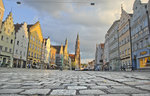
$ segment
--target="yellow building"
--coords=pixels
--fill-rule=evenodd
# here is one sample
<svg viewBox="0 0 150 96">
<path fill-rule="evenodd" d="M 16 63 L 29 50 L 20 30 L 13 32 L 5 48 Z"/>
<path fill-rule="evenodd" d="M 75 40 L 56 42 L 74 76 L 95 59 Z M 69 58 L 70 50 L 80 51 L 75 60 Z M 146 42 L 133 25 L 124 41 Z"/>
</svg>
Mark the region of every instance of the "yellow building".
<svg viewBox="0 0 150 96">
<path fill-rule="evenodd" d="M 40 23 L 39 21 L 33 25 L 28 25 L 29 39 L 28 55 L 28 64 L 29 64 L 34 67 L 36 65 L 40 65 L 41 60 L 42 48 L 43 37 L 41 28 Z"/>
<path fill-rule="evenodd" d="M 8 16 L 4 22 L 3 21 L 2 26 L 0 32 L 0 65 L 3 66 L 8 67 L 12 67 L 13 63 L 13 52 L 14 48 L 15 34 L 13 19 L 11 11 Z"/>
<path fill-rule="evenodd" d="M 63 68 L 68 69 L 69 67 L 69 62 L 68 49 L 68 40 L 66 38 L 65 42 L 65 45 L 61 44 L 61 47 L 60 45 L 56 46 L 51 45 L 52 47 L 56 49 L 56 53 L 55 58 L 56 58 L 55 63 L 57 66 L 59 68 L 63 66 Z"/>
<path fill-rule="evenodd" d="M 0 0 L 0 29 L 1 27 L 3 18 L 5 9 L 4 7 L 3 0 Z"/>
</svg>

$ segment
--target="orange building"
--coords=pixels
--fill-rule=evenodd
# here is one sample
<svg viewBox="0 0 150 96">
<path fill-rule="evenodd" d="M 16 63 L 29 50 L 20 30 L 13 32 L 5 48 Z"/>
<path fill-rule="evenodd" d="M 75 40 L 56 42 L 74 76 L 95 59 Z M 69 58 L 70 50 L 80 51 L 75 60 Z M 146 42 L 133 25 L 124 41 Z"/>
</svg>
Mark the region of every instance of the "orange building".
<svg viewBox="0 0 150 96">
<path fill-rule="evenodd" d="M 56 62 L 55 64 L 56 58 L 56 52 L 57 50 L 53 47 L 52 46 L 50 47 L 51 53 L 50 59 L 51 61 L 51 67 L 56 66 Z"/>
</svg>

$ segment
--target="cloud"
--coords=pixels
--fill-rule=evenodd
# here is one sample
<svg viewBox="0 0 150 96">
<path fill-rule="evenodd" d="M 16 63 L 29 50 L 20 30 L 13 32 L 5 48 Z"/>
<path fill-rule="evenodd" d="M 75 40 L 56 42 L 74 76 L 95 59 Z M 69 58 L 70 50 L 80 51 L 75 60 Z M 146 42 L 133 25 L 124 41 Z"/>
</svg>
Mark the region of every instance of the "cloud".
<svg viewBox="0 0 150 96">
<path fill-rule="evenodd" d="M 107 31 L 111 25 L 114 21 L 120 18 L 121 10 L 121 4 L 123 4 L 124 9 L 128 12 L 132 12 L 132 8 L 134 1 L 135 0 L 23 0 L 23 3 L 28 6 L 35 9 L 39 12 L 39 16 L 40 18 L 44 36 L 50 36 L 52 42 L 53 41 L 54 41 L 58 43 L 64 43 L 65 39 L 68 38 L 69 42 L 69 52 L 73 52 L 74 51 L 76 36 L 78 32 L 80 35 L 81 48 L 82 56 L 83 61 L 94 59 L 95 55 L 96 43 L 104 42 L 105 35 Z M 91 6 L 90 4 L 91 2 L 95 2 L 95 6 Z M 143 2 L 147 2 L 149 0 L 142 0 Z"/>
</svg>

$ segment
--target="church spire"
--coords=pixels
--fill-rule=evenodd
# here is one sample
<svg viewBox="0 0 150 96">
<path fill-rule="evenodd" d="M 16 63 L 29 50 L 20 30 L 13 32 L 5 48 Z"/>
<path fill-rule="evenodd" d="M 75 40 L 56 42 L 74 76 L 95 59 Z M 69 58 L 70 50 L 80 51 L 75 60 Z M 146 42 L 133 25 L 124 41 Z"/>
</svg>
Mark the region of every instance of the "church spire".
<svg viewBox="0 0 150 96">
<path fill-rule="evenodd" d="M 68 41 L 66 37 L 65 44 L 66 46 L 68 43 Z"/>
<path fill-rule="evenodd" d="M 80 69 L 81 65 L 80 54 L 80 45 L 79 34 L 77 34 L 76 42 L 75 49 L 75 58 L 76 68 L 79 69 Z"/>
</svg>

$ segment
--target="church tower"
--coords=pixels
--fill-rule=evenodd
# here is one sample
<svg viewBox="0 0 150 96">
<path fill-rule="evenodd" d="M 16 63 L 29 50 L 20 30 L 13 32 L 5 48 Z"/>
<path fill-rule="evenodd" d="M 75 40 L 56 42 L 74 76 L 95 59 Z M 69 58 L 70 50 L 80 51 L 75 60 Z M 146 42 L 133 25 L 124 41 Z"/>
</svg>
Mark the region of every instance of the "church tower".
<svg viewBox="0 0 150 96">
<path fill-rule="evenodd" d="M 77 36 L 75 48 L 75 57 L 76 69 L 80 69 L 81 65 L 81 61 L 80 58 L 81 60 L 80 55 L 80 45 L 79 34 L 77 34 Z"/>
</svg>

